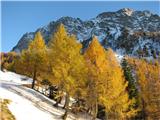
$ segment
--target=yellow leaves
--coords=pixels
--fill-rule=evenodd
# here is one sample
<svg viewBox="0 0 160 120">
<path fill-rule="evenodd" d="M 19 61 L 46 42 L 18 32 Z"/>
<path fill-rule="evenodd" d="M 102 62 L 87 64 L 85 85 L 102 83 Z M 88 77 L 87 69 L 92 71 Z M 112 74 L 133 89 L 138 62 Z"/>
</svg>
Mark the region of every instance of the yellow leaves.
<svg viewBox="0 0 160 120">
<path fill-rule="evenodd" d="M 159 104 L 160 96 L 160 91 L 159 93 L 160 86 L 160 82 L 159 73 L 160 67 L 158 61 L 154 61 L 150 62 L 150 63 L 144 60 L 136 59 L 129 59 L 129 61 L 133 66 L 135 70 L 137 78 L 137 79 L 139 86 L 141 95 L 141 99 L 142 99 L 145 105 L 146 106 L 143 106 L 146 113 L 148 113 L 148 119 L 154 119 L 154 117 L 157 117 L 158 110 L 160 113 L 160 102 Z"/>
<path fill-rule="evenodd" d="M 40 49 L 45 48 L 45 43 L 42 36 L 40 32 L 37 32 L 35 35 L 34 40 L 31 41 L 29 45 L 28 49 L 33 51 L 42 50 Z"/>
<path fill-rule="evenodd" d="M 100 44 L 97 39 L 98 38 L 94 37 L 84 54 L 87 63 L 88 69 L 88 78 L 91 82 L 92 86 L 88 88 L 93 92 L 90 94 L 98 94 L 98 98 L 99 102 L 105 106 L 107 114 L 114 115 L 119 116 L 118 119 L 125 117 L 127 117 L 127 113 L 130 105 L 130 101 L 128 97 L 128 94 L 126 90 L 128 83 L 126 82 L 125 81 L 122 70 L 115 56 L 114 52 L 110 49 L 109 48 L 106 52 L 104 49 Z M 93 97 L 95 95 L 91 95 L 89 96 Z M 95 87 L 94 85 L 95 83 Z"/>
<path fill-rule="evenodd" d="M 110 66 L 114 67 L 115 65 L 115 67 L 119 66 L 119 64 L 115 56 L 115 54 L 111 48 L 109 48 L 106 53 L 106 55 L 107 59 L 106 57 L 108 64 L 109 62 Z"/>
<path fill-rule="evenodd" d="M 34 72 L 38 73 L 37 76 L 38 74 L 37 79 L 39 75 L 42 75 L 40 71 L 44 71 L 45 66 L 47 62 L 47 58 L 46 49 L 45 43 L 42 36 L 40 32 L 37 32 L 35 35 L 34 40 L 32 40 L 29 44 L 28 49 L 22 51 L 21 53 L 21 57 L 18 61 L 18 63 L 22 66 L 17 68 L 19 69 L 17 70 L 19 73 L 26 74 L 33 77 Z"/>
<path fill-rule="evenodd" d="M 14 67 L 15 61 L 18 57 L 18 54 L 14 52 L 2 53 L 1 51 L 0 56 L 0 62 L 1 70 L 5 69 L 4 68 L 11 71 L 14 71 Z"/>
<path fill-rule="evenodd" d="M 63 24 L 60 24 L 60 26 L 58 26 L 57 30 L 53 35 L 49 44 L 50 47 L 54 46 L 55 48 L 57 45 L 57 48 L 60 47 L 60 46 L 62 43 L 64 48 L 64 46 L 67 47 L 66 44 L 66 39 L 68 39 L 67 33 L 65 29 Z"/>
<path fill-rule="evenodd" d="M 117 61 L 113 51 L 110 49 L 108 49 L 107 53 L 106 51 L 107 68 L 107 75 L 108 85 L 109 83 L 108 91 L 106 91 L 106 95 L 108 99 L 107 101 L 106 101 L 108 105 L 108 111 L 111 111 L 111 114 L 116 114 L 119 116 L 118 118 L 130 117 L 134 114 L 128 114 L 128 110 L 130 113 L 134 113 L 135 110 L 129 109 L 129 106 L 132 104 L 130 100 L 129 99 L 128 93 L 127 93 L 126 89 L 128 85 L 124 78 L 122 69 L 120 67 L 119 63 Z"/>
<path fill-rule="evenodd" d="M 94 66 L 97 67 L 98 70 L 103 71 L 103 70 L 106 66 L 105 67 L 106 63 L 105 56 L 105 51 L 103 47 L 102 47 L 98 41 L 99 40 L 95 37 L 94 37 L 89 46 L 85 52 L 85 53 L 84 55 L 87 61 L 89 60 L 91 63 L 92 64 L 96 65 Z"/>
<path fill-rule="evenodd" d="M 97 100 L 101 104 L 105 106 L 107 113 L 113 115 L 118 115 L 119 119 L 127 117 L 132 114 L 134 110 L 129 110 L 129 107 L 132 102 L 128 98 L 128 94 L 126 88 L 128 85 L 124 78 L 122 70 L 115 56 L 114 52 L 110 49 L 107 50 L 107 53 L 98 41 L 97 37 L 94 37 L 86 51 L 85 50 L 84 57 L 81 52 L 82 45 L 76 41 L 76 37 L 71 35 L 67 35 L 67 33 L 63 25 L 61 24 L 55 33 L 52 37 L 52 39 L 49 44 L 48 50 L 48 54 L 46 54 L 46 47 L 40 32 L 36 34 L 34 39 L 29 45 L 28 50 L 22 52 L 22 61 L 25 61 L 25 65 L 34 68 L 35 65 L 39 71 L 42 67 L 46 67 L 50 74 L 49 78 L 51 83 L 56 85 L 64 91 L 72 96 L 76 96 L 78 98 L 82 97 L 88 104 L 88 106 L 94 106 L 93 104 L 97 103 Z M 44 73 L 48 75 L 48 72 Z M 128 109 L 130 113 L 128 115 Z M 47 66 L 42 66 L 45 64 Z"/>
<path fill-rule="evenodd" d="M 83 78 L 83 70 L 85 67 L 84 61 L 83 57 L 80 52 L 81 50 L 82 45 L 79 43 L 78 44 L 75 36 L 73 36 L 67 35 L 66 31 L 63 25 L 61 24 L 58 28 L 56 32 L 53 36 L 49 46 L 49 50 L 50 52 L 49 57 L 50 55 L 49 60 L 53 69 L 53 72 L 55 79 L 56 77 L 55 81 L 52 81 L 54 85 L 54 82 L 61 84 L 63 83 L 64 85 L 62 89 L 68 92 L 72 92 L 76 86 L 76 83 L 82 83 L 78 81 L 81 81 Z"/>
</svg>

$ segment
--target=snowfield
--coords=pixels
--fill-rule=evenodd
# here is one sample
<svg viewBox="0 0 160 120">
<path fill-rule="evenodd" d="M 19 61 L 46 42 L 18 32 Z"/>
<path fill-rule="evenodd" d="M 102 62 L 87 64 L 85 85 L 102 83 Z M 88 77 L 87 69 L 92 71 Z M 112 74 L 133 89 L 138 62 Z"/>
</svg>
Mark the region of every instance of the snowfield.
<svg viewBox="0 0 160 120">
<path fill-rule="evenodd" d="M 9 71 L 4 72 L 0 71 L 0 81 L 13 82 L 11 83 L 20 84 L 31 84 L 32 83 L 32 79 L 26 76 L 17 74 L 13 72 L 7 72 Z"/>
<path fill-rule="evenodd" d="M 11 102 L 8 106 L 9 109 L 12 113 L 15 116 L 16 120 L 61 120 L 61 116 L 63 115 L 65 111 L 61 108 L 59 107 L 60 108 L 53 107 L 53 105 L 55 102 L 42 94 L 32 89 L 23 86 L 23 84 L 31 84 L 32 80 L 32 79 L 25 76 L 21 75 L 11 72 L 4 72 L 0 71 L 0 98 L 4 99 L 8 99 L 12 101 Z M 82 114 L 80 118 L 78 114 L 77 116 L 71 113 L 70 113 L 67 120 L 89 120 L 89 119 L 88 115 L 83 115 Z"/>
<path fill-rule="evenodd" d="M 11 100 L 11 102 L 8 106 L 9 109 L 15 117 L 16 119 L 17 120 L 37 120 L 35 119 L 42 120 L 52 120 L 52 116 L 49 114 L 45 112 L 44 112 L 33 105 L 30 101 L 25 99 L 18 95 L 5 89 L 4 90 L 1 86 L 0 91 L 1 91 L 0 93 L 0 97 L 2 98 L 6 98 Z"/>
</svg>

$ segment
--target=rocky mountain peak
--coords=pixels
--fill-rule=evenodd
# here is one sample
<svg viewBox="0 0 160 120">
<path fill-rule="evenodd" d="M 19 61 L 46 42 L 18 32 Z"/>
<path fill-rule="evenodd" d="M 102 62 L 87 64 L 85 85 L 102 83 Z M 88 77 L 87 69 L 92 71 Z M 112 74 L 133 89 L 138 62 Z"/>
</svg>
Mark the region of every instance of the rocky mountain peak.
<svg viewBox="0 0 160 120">
<path fill-rule="evenodd" d="M 128 8 L 124 8 L 122 9 L 121 9 L 117 12 L 124 13 L 126 15 L 131 16 L 134 11 L 133 9 Z"/>
<path fill-rule="evenodd" d="M 154 53 L 157 57 L 159 53 L 160 55 L 160 16 L 155 14 L 153 14 L 149 11 L 135 11 L 129 8 L 124 8 L 114 12 L 105 12 L 101 13 L 96 17 L 86 21 L 84 21 L 79 18 L 75 18 L 67 16 L 66 17 L 62 17 L 56 21 L 52 21 L 47 25 L 43 27 L 39 28 L 34 32 L 28 33 L 22 36 L 18 43 L 13 49 L 13 51 L 19 52 L 22 50 L 27 48 L 29 41 L 33 39 L 34 35 L 39 30 L 42 34 L 46 43 L 47 44 L 53 34 L 56 30 L 58 25 L 62 23 L 65 27 L 68 33 L 76 35 L 77 39 L 81 42 L 82 42 L 84 49 L 89 43 L 89 42 L 93 36 L 97 36 L 102 45 L 106 48 L 110 47 L 116 51 L 118 51 L 122 53 L 123 54 L 128 54 L 136 56 L 144 50 L 146 50 L 149 52 L 145 52 L 145 56 L 150 56 Z"/>
</svg>

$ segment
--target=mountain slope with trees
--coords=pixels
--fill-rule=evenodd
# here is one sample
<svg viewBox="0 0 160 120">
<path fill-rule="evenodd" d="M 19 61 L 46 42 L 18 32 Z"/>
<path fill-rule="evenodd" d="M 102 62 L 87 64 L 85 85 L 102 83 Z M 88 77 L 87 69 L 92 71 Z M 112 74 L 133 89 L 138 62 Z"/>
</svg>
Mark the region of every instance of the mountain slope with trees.
<svg viewBox="0 0 160 120">
<path fill-rule="evenodd" d="M 91 117 L 88 119 L 95 120 L 99 118 L 103 120 L 109 119 L 120 120 L 148 119 L 147 120 L 153 119 L 157 120 L 160 119 L 159 113 L 160 111 L 160 94 L 159 90 L 160 86 L 159 76 L 160 64 L 158 60 L 154 59 L 150 61 L 143 59 L 143 57 L 135 58 L 126 56 L 120 65 L 120 61 L 117 58 L 114 51 L 110 48 L 106 48 L 102 46 L 97 37 L 93 36 L 93 37 L 86 49 L 82 49 L 82 44 L 78 41 L 74 35 L 67 34 L 64 24 L 60 24 L 54 32 L 48 45 L 46 45 L 40 32 L 37 32 L 35 36 L 33 41 L 30 41 L 28 49 L 25 49 L 19 54 L 14 53 L 6 55 L 7 54 L 1 54 L 3 68 L 9 69 L 18 73 L 29 76 L 33 78 L 32 86 L 27 86 L 40 92 L 50 98 L 57 102 L 51 106 L 60 107 L 65 110 L 64 114 L 61 114 L 61 119 L 66 120 L 68 119 L 70 113 L 75 113 L 75 115 L 84 114 Z M 64 106 L 60 105 L 63 100 L 64 102 Z"/>
</svg>

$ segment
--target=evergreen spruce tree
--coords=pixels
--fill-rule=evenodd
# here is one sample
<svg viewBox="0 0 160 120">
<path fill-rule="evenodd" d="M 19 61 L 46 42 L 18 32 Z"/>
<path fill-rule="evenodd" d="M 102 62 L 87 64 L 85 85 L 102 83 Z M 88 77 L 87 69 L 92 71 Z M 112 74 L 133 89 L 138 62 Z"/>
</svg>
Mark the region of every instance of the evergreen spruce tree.
<svg viewBox="0 0 160 120">
<path fill-rule="evenodd" d="M 131 98 L 137 98 L 138 96 L 138 91 L 136 86 L 136 82 L 132 74 L 131 68 L 126 59 L 124 57 L 121 64 L 124 72 L 125 79 L 128 81 L 128 85 L 127 89 L 129 93 L 129 98 L 133 99 Z"/>
<path fill-rule="evenodd" d="M 138 85 L 136 82 L 136 81 L 133 76 L 132 72 L 131 67 L 127 61 L 126 57 L 125 59 L 124 57 L 122 60 L 121 66 L 122 64 L 122 68 L 124 72 L 125 81 L 126 79 L 128 81 L 128 85 L 127 90 L 129 94 L 129 99 L 134 99 L 135 100 L 134 104 L 131 105 L 130 108 L 137 109 L 137 110 L 140 109 L 140 100 L 137 87 Z M 135 116 L 136 118 L 141 116 L 138 115 Z"/>
</svg>

